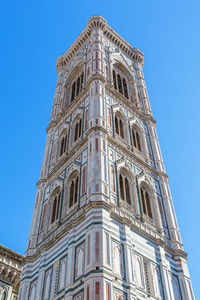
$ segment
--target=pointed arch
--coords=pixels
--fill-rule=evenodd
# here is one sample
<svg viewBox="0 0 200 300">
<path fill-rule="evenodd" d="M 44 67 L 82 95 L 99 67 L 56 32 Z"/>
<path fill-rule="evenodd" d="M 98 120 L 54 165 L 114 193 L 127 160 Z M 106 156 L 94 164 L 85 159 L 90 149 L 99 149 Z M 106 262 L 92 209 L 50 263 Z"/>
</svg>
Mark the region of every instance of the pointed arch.
<svg viewBox="0 0 200 300">
<path fill-rule="evenodd" d="M 84 248 L 85 247 L 81 246 L 77 249 L 76 264 L 76 277 L 78 277 L 82 275 L 84 270 Z"/>
<path fill-rule="evenodd" d="M 66 93 L 67 101 L 68 104 L 73 103 L 73 102 L 78 96 L 80 94 L 84 87 L 84 81 L 85 77 L 84 70 L 84 62 L 81 62 L 73 68 L 73 69 L 67 78 L 66 82 L 65 83 L 65 89 Z"/>
<path fill-rule="evenodd" d="M 132 139 L 133 147 L 139 150 L 140 151 L 142 151 L 141 142 L 141 133 L 137 125 L 133 124 L 131 129 Z"/>
<path fill-rule="evenodd" d="M 55 190 L 51 193 L 50 200 L 50 221 L 49 219 L 50 224 L 52 224 L 56 222 L 59 218 L 60 210 L 61 192 L 61 187 L 59 186 L 55 188 Z M 44 206 L 43 211 L 45 214 L 44 210 L 46 210 L 46 206 Z M 45 218 L 45 215 L 44 216 Z"/>
<path fill-rule="evenodd" d="M 116 90 L 126 98 L 129 99 L 129 86 L 132 84 L 128 83 L 133 81 L 133 77 L 132 75 L 124 65 L 124 64 L 118 61 L 116 61 L 113 66 L 112 77 L 113 75 L 113 85 L 115 89 Z"/>
<path fill-rule="evenodd" d="M 128 204 L 134 206 L 133 193 L 134 195 L 133 188 L 133 181 L 132 177 L 130 173 L 126 168 L 122 167 L 121 167 L 118 172 L 119 188 L 119 196 L 121 200 L 126 201 L 124 202 Z"/>
<path fill-rule="evenodd" d="M 1 300 L 6 300 L 6 294 L 5 290 L 4 290 L 1 297 Z"/>
<path fill-rule="evenodd" d="M 64 195 L 63 212 L 63 216 L 66 215 L 67 211 L 71 209 L 78 203 L 79 193 L 79 174 L 78 170 L 74 170 L 67 178 L 64 187 Z"/>
<path fill-rule="evenodd" d="M 119 244 L 115 242 L 113 246 L 113 259 L 114 269 L 114 273 L 119 274 L 117 275 L 123 276 L 123 259 L 122 246 Z"/>
<path fill-rule="evenodd" d="M 72 124 L 72 143 L 74 143 L 81 138 L 82 134 L 82 114 L 78 114 L 74 120 Z"/>
<path fill-rule="evenodd" d="M 62 155 L 66 152 L 67 148 L 68 132 L 66 128 L 65 129 L 64 128 L 59 136 L 58 141 L 58 157 L 64 156 Z"/>
<path fill-rule="evenodd" d="M 152 194 L 148 185 L 144 182 L 143 181 L 140 185 L 140 192 L 142 208 L 143 214 L 151 219 L 153 219 L 152 206 L 151 201 L 152 203 Z"/>
<path fill-rule="evenodd" d="M 42 216 L 41 220 L 40 231 L 42 231 L 44 227 L 45 216 L 46 212 L 47 203 L 44 203 L 43 208 Z"/>
<path fill-rule="evenodd" d="M 116 133 L 117 137 L 119 137 L 126 141 L 127 139 L 127 120 L 126 118 L 121 111 L 117 110 L 118 111 L 115 111 L 114 123 L 115 129 L 115 135 Z"/>
</svg>

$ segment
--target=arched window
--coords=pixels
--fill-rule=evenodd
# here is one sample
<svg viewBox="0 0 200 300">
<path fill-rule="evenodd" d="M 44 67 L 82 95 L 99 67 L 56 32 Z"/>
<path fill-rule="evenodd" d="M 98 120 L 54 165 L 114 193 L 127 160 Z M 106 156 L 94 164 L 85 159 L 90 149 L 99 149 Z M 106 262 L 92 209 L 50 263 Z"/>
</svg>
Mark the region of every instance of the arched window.
<svg viewBox="0 0 200 300">
<path fill-rule="evenodd" d="M 61 156 L 65 153 L 67 144 L 67 134 L 66 134 L 61 138 L 60 151 L 60 156 Z"/>
<path fill-rule="evenodd" d="M 6 292 L 4 290 L 1 297 L 1 300 L 6 300 Z"/>
<path fill-rule="evenodd" d="M 82 127 L 82 119 L 80 119 L 76 122 L 74 130 L 74 141 L 75 143 L 77 139 L 81 137 Z"/>
<path fill-rule="evenodd" d="M 119 115 L 116 114 L 115 117 L 115 133 L 120 136 L 120 137 L 124 139 L 124 127 L 123 122 Z"/>
<path fill-rule="evenodd" d="M 78 190 L 79 180 L 78 176 L 75 176 L 72 180 L 70 184 L 69 200 L 69 208 L 70 208 L 75 204 L 77 203 L 78 199 Z"/>
<path fill-rule="evenodd" d="M 142 208 L 144 215 L 145 215 L 151 218 L 152 220 L 152 212 L 151 208 L 150 197 L 149 193 L 145 187 L 144 189 L 143 185 L 140 189 L 141 196 Z"/>
<path fill-rule="evenodd" d="M 128 98 L 128 92 L 126 80 L 123 78 L 123 85 L 124 95 L 128 100 L 129 96 Z"/>
<path fill-rule="evenodd" d="M 35 299 L 36 287 L 36 283 L 35 283 L 31 286 L 29 298 L 30 300 L 34 300 Z"/>
<path fill-rule="evenodd" d="M 122 82 L 121 77 L 118 73 L 117 77 L 118 89 L 121 94 L 123 94 L 122 86 Z"/>
<path fill-rule="evenodd" d="M 85 248 L 81 247 L 77 250 L 76 265 L 76 276 L 78 277 L 83 273 L 84 269 L 84 249 Z"/>
<path fill-rule="evenodd" d="M 140 257 L 136 255 L 134 255 L 134 266 L 135 280 L 137 285 L 142 286 L 143 286 L 143 277 L 142 262 Z"/>
<path fill-rule="evenodd" d="M 122 173 L 120 173 L 119 176 L 119 182 L 120 194 L 120 198 L 125 201 L 130 205 L 131 205 L 130 187 L 130 183 L 126 175 Z"/>
<path fill-rule="evenodd" d="M 114 258 L 114 272 L 120 275 L 122 275 L 123 272 L 122 259 L 121 247 L 116 245 L 114 248 L 113 254 Z"/>
<path fill-rule="evenodd" d="M 54 197 L 52 211 L 51 220 L 51 224 L 53 224 L 59 217 L 60 201 L 61 194 L 60 193 L 58 194 Z"/>
<path fill-rule="evenodd" d="M 75 98 L 75 94 L 76 84 L 75 81 L 72 85 L 71 99 L 71 101 L 72 103 Z"/>
<path fill-rule="evenodd" d="M 71 90 L 71 101 L 72 103 L 74 99 L 79 95 L 83 88 L 84 72 L 83 72 L 79 75 L 78 76 L 74 82 L 73 82 Z"/>
<path fill-rule="evenodd" d="M 124 75 L 122 74 L 117 73 L 114 69 L 113 71 L 113 84 L 115 89 L 119 91 L 119 93 L 120 93 L 128 99 L 129 99 L 128 92 L 128 88 L 126 79 L 122 76 Z"/>
<path fill-rule="evenodd" d="M 46 211 L 46 204 L 47 206 L 46 202 L 43 207 L 43 210 L 41 222 L 40 230 L 43 230 L 44 224 L 45 215 Z"/>
<path fill-rule="evenodd" d="M 132 127 L 132 132 L 133 146 L 136 148 L 140 151 L 141 151 L 141 147 L 140 136 L 137 129 L 134 127 Z"/>
</svg>

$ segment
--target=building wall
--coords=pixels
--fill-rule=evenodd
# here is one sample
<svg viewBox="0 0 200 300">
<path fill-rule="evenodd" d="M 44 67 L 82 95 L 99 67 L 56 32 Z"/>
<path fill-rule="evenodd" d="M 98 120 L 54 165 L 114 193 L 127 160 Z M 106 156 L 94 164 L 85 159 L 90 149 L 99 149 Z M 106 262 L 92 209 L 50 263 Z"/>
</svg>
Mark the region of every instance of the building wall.
<svg viewBox="0 0 200 300">
<path fill-rule="evenodd" d="M 20 277 L 22 270 L 22 266 L 23 256 L 8 248 L 0 244 L 0 300 L 17 300 L 17 298 L 19 287 Z"/>
<path fill-rule="evenodd" d="M 183 249 L 168 183 L 168 177 L 165 171 L 163 162 L 142 70 L 143 62 L 143 53 L 129 45 L 116 33 L 110 28 L 102 17 L 97 16 L 90 19 L 86 28 L 68 51 L 57 60 L 58 79 L 47 137 L 44 156 L 33 215 L 25 263 L 21 283 L 19 299 L 77 299 L 107 299 L 142 299 L 148 296 L 152 299 L 194 299 L 187 267 L 187 256 Z"/>
</svg>

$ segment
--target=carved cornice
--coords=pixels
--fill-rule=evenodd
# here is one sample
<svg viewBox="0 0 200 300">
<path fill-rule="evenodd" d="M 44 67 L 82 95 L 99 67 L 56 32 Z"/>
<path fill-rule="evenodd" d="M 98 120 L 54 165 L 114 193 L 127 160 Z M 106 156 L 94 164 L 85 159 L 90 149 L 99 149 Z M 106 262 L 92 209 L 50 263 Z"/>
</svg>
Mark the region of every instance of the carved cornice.
<svg viewBox="0 0 200 300">
<path fill-rule="evenodd" d="M 27 252 L 27 256 L 25 258 L 24 263 L 26 264 L 27 262 L 34 261 L 41 256 L 41 253 L 46 249 L 48 249 L 54 245 L 69 232 L 71 228 L 80 224 L 86 217 L 87 213 L 90 209 L 101 208 L 106 210 L 110 213 L 110 217 L 119 219 L 121 223 L 125 224 L 134 230 L 140 231 L 143 235 L 147 237 L 158 245 L 163 247 L 172 253 L 183 257 L 187 260 L 187 253 L 180 249 L 175 249 L 169 245 L 170 240 L 168 240 L 158 231 L 156 227 L 154 228 L 146 223 L 132 216 L 131 212 L 127 212 L 123 211 L 118 207 L 103 201 L 94 202 L 89 203 L 85 206 L 76 211 L 74 215 L 66 221 L 65 221 L 53 232 L 49 232 L 47 236 L 43 240 L 35 249 L 31 249 Z"/>
<path fill-rule="evenodd" d="M 50 122 L 46 130 L 48 134 L 50 129 L 56 127 L 59 123 L 63 121 L 63 119 L 70 115 L 75 109 L 78 105 L 80 105 L 82 101 L 86 98 L 89 92 L 90 86 L 91 83 L 95 80 L 100 80 L 103 84 L 104 82 L 105 86 L 106 90 L 116 97 L 120 104 L 125 104 L 128 109 L 137 116 L 143 121 L 150 121 L 155 125 L 156 125 L 156 121 L 153 117 L 152 115 L 148 115 L 141 110 L 138 109 L 135 104 L 131 102 L 117 91 L 113 87 L 108 84 L 106 84 L 106 79 L 103 75 L 99 74 L 95 74 L 91 76 L 91 77 L 87 82 L 85 87 L 83 90 L 75 100 L 59 115 L 57 119 Z"/>
<path fill-rule="evenodd" d="M 124 52 L 133 60 L 140 63 L 143 67 L 144 61 L 144 57 L 142 52 L 138 49 L 133 47 L 127 42 L 117 33 L 108 25 L 106 20 L 101 16 L 97 15 L 98 16 L 92 16 L 89 20 L 86 27 L 78 37 L 67 51 L 57 59 L 56 64 L 57 73 L 59 73 L 61 69 L 65 67 L 68 63 L 84 45 L 88 39 L 91 35 L 93 29 L 101 29 L 106 37 L 114 44 L 118 47 Z"/>
<path fill-rule="evenodd" d="M 123 155 L 125 154 L 125 155 L 129 157 L 127 158 L 131 161 L 137 166 L 141 168 L 145 168 L 146 170 L 150 171 L 159 176 L 161 175 L 165 177 L 166 178 L 168 178 L 168 176 L 165 172 L 161 172 L 152 167 L 151 165 L 146 162 L 141 158 L 133 152 L 130 150 L 116 139 L 115 139 L 108 134 L 108 142 L 110 142 L 110 145 L 118 152 Z"/>
<path fill-rule="evenodd" d="M 0 255 L 7 258 L 11 260 L 14 260 L 18 262 L 19 264 L 22 263 L 24 256 L 16 252 L 11 249 L 10 249 L 5 246 L 0 244 Z"/>
</svg>

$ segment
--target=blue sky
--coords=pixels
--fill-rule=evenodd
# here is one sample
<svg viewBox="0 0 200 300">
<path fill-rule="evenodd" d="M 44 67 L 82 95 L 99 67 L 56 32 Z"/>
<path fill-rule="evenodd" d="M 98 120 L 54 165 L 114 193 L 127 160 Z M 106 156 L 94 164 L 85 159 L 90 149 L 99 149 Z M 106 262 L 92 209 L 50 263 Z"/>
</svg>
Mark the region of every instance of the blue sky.
<svg viewBox="0 0 200 300">
<path fill-rule="evenodd" d="M 157 122 L 157 129 L 166 168 L 168 174 L 170 178 L 170 185 L 185 250 L 189 253 L 188 263 L 195 293 L 196 299 L 200 299 L 199 283 L 199 271 L 200 267 L 199 252 L 200 245 L 199 224 L 200 201 L 198 189 L 199 185 L 199 171 L 200 167 L 199 158 L 200 136 L 199 132 L 200 88 L 200 34 L 199 1 L 170 0 L 166 1 L 152 0 L 137 1 L 133 0 L 70 1 L 58 0 L 12 1 L 8 0 L 1 3 L 0 15 L 1 59 L 1 70 L 0 74 L 1 90 L 0 120 L 1 130 L 0 164 L 1 168 L 0 180 L 1 190 L 0 244 L 1 243 L 23 254 L 26 248 L 34 203 L 36 184 L 39 176 L 46 136 L 46 128 L 49 121 L 57 77 L 55 65 L 56 60 L 60 54 L 64 53 L 86 25 L 88 19 L 95 14 L 100 14 L 107 19 L 109 25 L 126 39 L 133 46 L 143 51 L 145 60 L 144 73 L 154 116 Z"/>
</svg>

